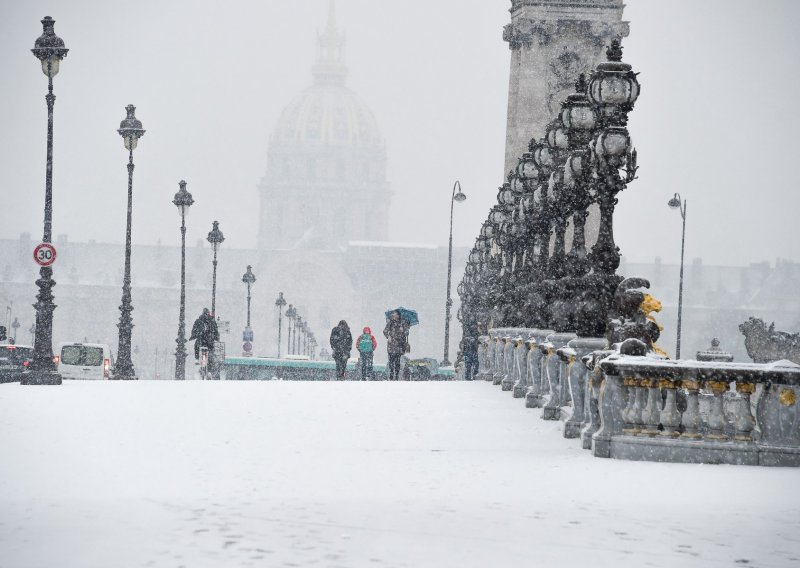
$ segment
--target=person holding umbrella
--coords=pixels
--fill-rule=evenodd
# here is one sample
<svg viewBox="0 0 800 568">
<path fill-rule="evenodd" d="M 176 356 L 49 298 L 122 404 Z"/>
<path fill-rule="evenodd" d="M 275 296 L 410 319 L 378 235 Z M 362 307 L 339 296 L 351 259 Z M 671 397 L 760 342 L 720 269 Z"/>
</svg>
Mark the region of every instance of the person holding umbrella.
<svg viewBox="0 0 800 568">
<path fill-rule="evenodd" d="M 388 364 L 389 372 L 389 380 L 399 380 L 400 361 L 403 354 L 410 351 L 408 340 L 410 322 L 403 318 L 399 309 L 396 309 L 388 313 L 388 320 L 383 333 L 387 340 L 387 348 L 389 360 Z"/>
</svg>

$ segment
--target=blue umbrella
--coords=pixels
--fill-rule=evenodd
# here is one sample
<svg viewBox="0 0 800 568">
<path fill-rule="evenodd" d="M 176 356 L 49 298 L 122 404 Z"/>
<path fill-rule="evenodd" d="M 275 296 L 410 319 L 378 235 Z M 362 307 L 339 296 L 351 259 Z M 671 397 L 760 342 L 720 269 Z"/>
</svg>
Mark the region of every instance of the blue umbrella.
<svg viewBox="0 0 800 568">
<path fill-rule="evenodd" d="M 402 319 L 406 320 L 409 324 L 411 326 L 419 324 L 419 321 L 417 313 L 415 310 L 409 309 L 402 307 L 398 307 L 398 308 L 386 311 L 385 314 L 387 319 L 389 319 L 392 312 L 399 311 Z"/>
</svg>

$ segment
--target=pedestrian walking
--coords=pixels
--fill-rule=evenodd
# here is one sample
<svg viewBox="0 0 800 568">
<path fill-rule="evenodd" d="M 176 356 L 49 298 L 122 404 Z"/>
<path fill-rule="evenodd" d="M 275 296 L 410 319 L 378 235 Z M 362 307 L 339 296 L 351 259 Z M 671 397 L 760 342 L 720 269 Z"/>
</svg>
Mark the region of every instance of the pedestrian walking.
<svg viewBox="0 0 800 568">
<path fill-rule="evenodd" d="M 463 354 L 464 368 L 464 380 L 470 381 L 474 379 L 479 371 L 478 346 L 479 348 L 480 323 L 468 322 L 464 329 L 464 335 L 462 339 L 461 349 Z"/>
<path fill-rule="evenodd" d="M 388 364 L 389 372 L 389 380 L 399 380 L 400 364 L 401 356 L 410 351 L 410 347 L 408 343 L 408 337 L 410 325 L 407 321 L 402 318 L 399 310 L 393 310 L 383 332 L 384 335 L 387 339 L 387 349 L 389 360 Z"/>
<path fill-rule="evenodd" d="M 194 322 L 189 340 L 195 339 L 194 351 L 196 360 L 199 364 L 199 356 L 201 347 L 206 347 L 212 355 L 215 341 L 219 341 L 219 332 L 214 318 L 210 313 L 208 308 L 204 308 L 201 315 Z"/>
<path fill-rule="evenodd" d="M 353 344 L 352 336 L 348 325 L 345 320 L 341 320 L 338 325 L 332 329 L 330 337 L 330 345 L 332 349 L 332 355 L 336 365 L 337 380 L 344 380 L 346 376 L 346 367 Z"/>
<path fill-rule="evenodd" d="M 359 356 L 361 364 L 361 373 L 362 381 L 367 380 L 367 377 L 372 377 L 373 373 L 373 365 L 374 351 L 377 346 L 377 342 L 375 338 L 371 333 L 370 327 L 364 327 L 362 334 L 359 338 L 356 345 L 359 352 Z"/>
</svg>

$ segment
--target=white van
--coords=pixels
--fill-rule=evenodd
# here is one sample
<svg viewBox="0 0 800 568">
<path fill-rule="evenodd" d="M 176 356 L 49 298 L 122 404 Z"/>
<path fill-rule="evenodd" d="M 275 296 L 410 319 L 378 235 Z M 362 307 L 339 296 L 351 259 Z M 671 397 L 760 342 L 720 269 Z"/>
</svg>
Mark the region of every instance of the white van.
<svg viewBox="0 0 800 568">
<path fill-rule="evenodd" d="M 55 357 L 58 363 L 58 371 L 63 379 L 81 379 L 98 380 L 109 379 L 113 362 L 109 346 L 105 344 L 81 343 L 60 343 Z"/>
</svg>

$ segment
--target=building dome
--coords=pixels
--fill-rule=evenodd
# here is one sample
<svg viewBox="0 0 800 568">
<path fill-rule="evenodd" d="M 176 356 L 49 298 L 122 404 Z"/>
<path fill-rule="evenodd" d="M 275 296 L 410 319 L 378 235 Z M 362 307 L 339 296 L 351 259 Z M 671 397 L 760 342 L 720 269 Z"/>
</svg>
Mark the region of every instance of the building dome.
<svg viewBox="0 0 800 568">
<path fill-rule="evenodd" d="M 301 249 L 333 251 L 345 249 L 350 241 L 381 241 L 386 239 L 391 193 L 386 177 L 386 149 L 373 113 L 345 83 L 347 70 L 344 60 L 345 39 L 336 26 L 332 0 L 326 29 L 317 35 L 317 57 L 312 69 L 313 84 L 298 95 L 283 111 L 270 138 L 266 174 L 259 185 L 261 208 L 259 247 L 263 249 Z"/>
<path fill-rule="evenodd" d="M 361 147 L 382 145 L 382 139 L 373 113 L 349 88 L 337 82 L 322 80 L 317 76 L 315 84 L 305 90 L 293 101 L 284 110 L 275 128 L 271 143 L 286 145 L 312 145 Z"/>
</svg>

